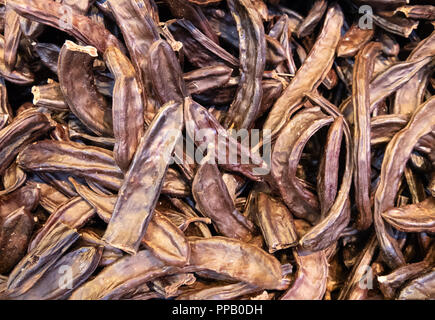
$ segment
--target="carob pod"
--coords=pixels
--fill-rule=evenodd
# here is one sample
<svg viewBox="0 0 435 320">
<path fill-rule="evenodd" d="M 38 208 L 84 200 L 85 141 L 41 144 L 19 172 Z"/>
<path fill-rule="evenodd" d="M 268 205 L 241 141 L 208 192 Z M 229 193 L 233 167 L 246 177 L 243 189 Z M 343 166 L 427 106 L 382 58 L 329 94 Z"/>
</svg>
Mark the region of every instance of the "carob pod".
<svg viewBox="0 0 435 320">
<path fill-rule="evenodd" d="M 144 105 L 140 94 L 141 90 L 137 81 L 134 68 L 127 57 L 116 47 L 109 47 L 105 52 L 104 57 L 108 67 L 114 75 L 115 79 L 115 84 L 113 90 L 112 113 L 113 131 L 116 142 L 114 148 L 114 157 L 116 162 L 123 172 L 126 172 L 139 144 L 141 138 L 144 133 Z"/>
<path fill-rule="evenodd" d="M 391 236 L 391 229 L 383 220 L 381 214 L 394 205 L 394 199 L 396 195 L 398 183 L 401 177 L 406 163 L 414 147 L 419 139 L 426 134 L 431 132 L 435 123 L 435 114 L 434 109 L 435 98 L 432 98 L 418 107 L 405 128 L 400 131 L 395 135 L 386 148 L 381 170 L 380 182 L 375 194 L 374 201 L 374 222 L 380 246 L 386 262 L 389 266 L 394 268 L 402 266 L 405 262 L 402 252 L 398 248 L 397 241 Z"/>
<path fill-rule="evenodd" d="M 146 232 L 148 224 L 152 217 L 163 183 L 172 153 L 183 128 L 183 104 L 175 102 L 163 106 L 148 128 L 143 136 L 118 194 L 118 198 L 110 221 L 108 225 L 103 239 L 113 246 L 133 255 L 138 251 L 141 240 Z"/>
<path fill-rule="evenodd" d="M 97 90 L 94 79 L 92 69 L 94 60 L 97 56 L 97 52 L 96 48 L 89 46 L 79 46 L 71 41 L 67 40 L 60 51 L 58 63 L 58 70 L 60 87 L 70 109 L 85 126 L 96 134 L 99 135 L 113 136 L 113 132 L 112 115 L 110 107 L 105 99 Z"/>
<path fill-rule="evenodd" d="M 260 17 L 249 0 L 228 0 L 227 2 L 230 10 L 236 22 L 239 38 L 240 79 L 235 98 L 231 105 L 224 122 L 225 128 L 243 129 L 249 129 L 257 116 L 260 106 L 263 92 L 261 79 L 265 65 L 265 60 L 266 44 L 263 25 Z"/>
<path fill-rule="evenodd" d="M 333 61 L 336 47 L 340 38 L 340 33 L 343 22 L 343 14 L 339 6 L 335 4 L 328 9 L 326 15 L 322 31 L 318 37 L 310 53 L 288 86 L 272 108 L 264 125 L 263 129 L 271 129 L 273 137 L 276 137 L 277 133 L 283 128 L 288 121 L 289 117 L 299 108 L 305 93 L 313 90 L 319 85 L 331 68 Z"/>
<path fill-rule="evenodd" d="M 216 164 L 209 163 L 206 161 L 199 167 L 193 182 L 192 191 L 198 210 L 206 217 L 210 218 L 219 233 L 227 237 L 234 238 L 248 242 L 253 236 L 254 226 L 252 222 L 244 217 L 235 207 L 233 201 L 223 180 L 220 172 Z"/>
<path fill-rule="evenodd" d="M 28 145 L 42 136 L 51 129 L 51 125 L 49 119 L 43 114 L 34 109 L 30 109 L 17 116 L 11 124 L 0 130 L 0 174 L 2 174 L 15 158 L 18 153 Z"/>
<path fill-rule="evenodd" d="M 197 268 L 207 270 L 229 279 L 247 282 L 261 288 L 282 290 L 288 287 L 289 283 L 288 279 L 285 279 L 279 261 L 274 257 L 256 246 L 237 240 L 224 237 L 217 237 L 205 238 L 191 237 L 189 241 L 191 248 L 190 264 Z M 225 257 L 230 255 L 233 262 L 232 264 L 228 264 Z"/>
<path fill-rule="evenodd" d="M 11 297 L 20 295 L 28 291 L 44 274 L 66 251 L 79 237 L 79 235 L 75 230 L 70 228 L 59 221 L 51 229 L 44 239 L 19 262 L 11 272 L 8 279 L 6 293 Z"/>
</svg>

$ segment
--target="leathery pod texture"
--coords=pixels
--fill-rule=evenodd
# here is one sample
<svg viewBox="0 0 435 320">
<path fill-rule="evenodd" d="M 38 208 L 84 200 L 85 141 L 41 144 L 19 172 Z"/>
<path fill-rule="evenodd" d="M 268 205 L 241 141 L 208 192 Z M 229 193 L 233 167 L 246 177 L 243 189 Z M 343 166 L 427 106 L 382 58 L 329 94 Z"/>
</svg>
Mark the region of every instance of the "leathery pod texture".
<svg viewBox="0 0 435 320">
<path fill-rule="evenodd" d="M 292 0 L 9 0 L 0 2 L 0 300 L 159 300 L 234 300 L 336 300 L 435 299 L 435 85 L 434 68 L 435 46 L 435 4 L 429 0 Z"/>
</svg>

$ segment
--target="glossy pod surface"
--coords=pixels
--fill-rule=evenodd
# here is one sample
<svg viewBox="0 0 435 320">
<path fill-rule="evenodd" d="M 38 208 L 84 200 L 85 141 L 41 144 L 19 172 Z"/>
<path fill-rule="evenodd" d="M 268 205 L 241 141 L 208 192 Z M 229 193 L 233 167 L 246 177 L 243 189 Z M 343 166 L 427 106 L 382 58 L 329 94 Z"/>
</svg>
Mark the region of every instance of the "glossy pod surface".
<svg viewBox="0 0 435 320">
<path fill-rule="evenodd" d="M 431 0 L 307 0 L 64 0 L 0 0 L 0 300 L 328 300 L 435 299 L 435 77 L 435 6 Z"/>
</svg>

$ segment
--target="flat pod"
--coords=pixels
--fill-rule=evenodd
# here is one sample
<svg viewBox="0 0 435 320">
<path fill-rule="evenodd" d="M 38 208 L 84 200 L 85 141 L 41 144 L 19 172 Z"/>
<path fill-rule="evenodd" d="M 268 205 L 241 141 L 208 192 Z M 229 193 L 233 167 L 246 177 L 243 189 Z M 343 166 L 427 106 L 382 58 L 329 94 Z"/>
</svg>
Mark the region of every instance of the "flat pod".
<svg viewBox="0 0 435 320">
<path fill-rule="evenodd" d="M 69 180 L 74 186 L 78 194 L 92 206 L 95 210 L 97 214 L 104 222 L 109 223 L 117 200 L 117 195 L 110 195 L 98 193 L 85 186 L 80 184 L 71 177 L 70 176 Z M 167 173 L 165 181 L 162 188 L 162 193 L 173 194 L 172 183 L 169 183 L 169 188 L 167 185 L 168 177 L 173 169 L 169 169 Z"/>
<path fill-rule="evenodd" d="M 29 252 L 35 248 L 38 244 L 40 242 L 49 234 L 51 229 L 59 222 L 64 224 L 73 229 L 78 229 L 85 225 L 95 214 L 95 210 L 84 200 L 79 197 L 75 197 L 58 207 L 54 213 L 52 213 L 45 223 L 43 227 L 35 234 L 28 248 Z"/>
<path fill-rule="evenodd" d="M 233 239 L 222 237 L 200 238 L 193 237 L 188 240 L 191 246 L 191 253 L 190 264 L 195 267 L 213 272 L 217 274 L 234 280 L 243 281 L 264 289 L 284 290 L 288 285 L 288 280 L 284 279 L 279 261 L 256 246 Z"/>
<path fill-rule="evenodd" d="M 35 210 L 39 203 L 40 196 L 40 192 L 39 188 L 31 185 L 25 185 L 17 190 L 4 196 L 0 197 L 0 218 L 4 218 L 12 212 L 22 207 L 29 211 Z"/>
<path fill-rule="evenodd" d="M 178 60 L 174 52 L 168 43 L 163 40 L 158 40 L 153 43 L 150 48 L 148 54 L 148 64 L 147 62 L 149 76 L 153 84 L 154 92 L 162 105 L 171 101 L 182 102 L 185 97 L 188 96 L 187 89 L 183 77 L 181 68 Z"/>
<path fill-rule="evenodd" d="M 372 147 L 380 144 L 387 143 L 391 140 L 396 133 L 405 127 L 409 120 L 409 117 L 406 115 L 396 114 L 388 115 L 389 114 L 375 117 L 372 117 L 370 127 L 371 125 L 371 143 Z"/>
<path fill-rule="evenodd" d="M 17 61 L 17 54 L 19 42 L 22 34 L 20 27 L 20 17 L 15 11 L 10 8 L 10 6 L 6 5 L 4 34 L 5 38 L 4 55 L 4 61 L 7 69 L 12 70 L 14 69 Z"/>
<path fill-rule="evenodd" d="M 346 282 L 340 292 L 338 299 L 341 300 L 361 300 L 366 298 L 368 290 L 368 286 L 363 286 L 361 281 L 364 277 L 368 276 L 367 272 L 371 265 L 372 260 L 378 246 L 378 242 L 376 236 L 374 235 L 369 238 L 367 243 L 361 252 Z"/>
<path fill-rule="evenodd" d="M 254 215 L 256 223 L 260 228 L 270 253 L 297 245 L 298 238 L 291 213 L 284 204 L 279 199 L 273 198 L 263 192 L 259 192 L 256 197 L 256 207 Z"/>
<path fill-rule="evenodd" d="M 220 124 L 212 114 L 206 109 L 194 101 L 190 98 L 186 98 L 184 102 L 184 109 L 186 128 L 186 132 L 202 152 L 206 146 L 209 152 L 214 153 L 209 155 L 217 158 L 218 164 L 227 170 L 239 172 L 250 179 L 258 181 L 262 180 L 263 176 L 269 173 L 269 168 L 266 162 L 258 154 L 253 152 L 245 145 L 240 143 L 227 132 Z"/>
<path fill-rule="evenodd" d="M 0 174 L 2 174 L 12 162 L 17 154 L 28 144 L 34 141 L 46 133 L 51 127 L 50 123 L 45 115 L 33 109 L 29 109 L 29 110 L 17 116 L 11 124 L 0 130 Z"/>
<path fill-rule="evenodd" d="M 154 10 L 149 9 L 153 2 L 148 1 L 124 0 L 110 0 L 106 2 L 117 23 L 121 30 L 125 42 L 129 52 L 131 61 L 135 69 L 139 86 L 141 88 L 141 92 L 144 110 L 151 112 L 153 116 L 159 106 L 160 107 L 159 103 L 154 96 L 151 80 L 148 74 L 147 67 L 147 57 L 150 46 L 156 41 L 160 39 L 157 23 L 154 18 Z"/>
<path fill-rule="evenodd" d="M 92 68 L 95 57 L 97 57 L 97 51 L 94 47 L 88 46 L 79 46 L 71 41 L 67 40 L 61 49 L 58 62 L 58 71 L 60 87 L 70 109 L 91 131 L 98 135 L 113 136 L 113 131 L 112 116 L 110 108 L 105 99 L 97 90 L 93 74 Z"/>
<path fill-rule="evenodd" d="M 183 108 L 181 103 L 170 103 L 160 109 L 142 138 L 130 167 L 125 176 L 123 184 L 118 194 L 118 199 L 103 239 L 113 246 L 132 254 L 137 252 L 142 238 L 146 232 L 148 224 L 152 217 L 160 193 L 171 156 L 183 128 Z"/>
<path fill-rule="evenodd" d="M 311 34 L 323 16 L 328 6 L 328 2 L 324 0 L 316 0 L 313 4 L 307 16 L 301 23 L 298 28 L 297 33 L 298 38 L 302 38 L 307 36 Z"/>
<path fill-rule="evenodd" d="M 370 124 L 370 103 L 369 84 L 373 70 L 374 60 L 381 52 L 382 44 L 378 42 L 370 42 L 359 52 L 356 58 L 353 74 L 352 95 L 352 99 L 354 110 L 354 137 L 353 141 L 354 145 L 353 152 L 355 167 L 354 173 L 355 195 L 355 202 L 359 213 L 356 220 L 356 227 L 360 230 L 366 230 L 373 222 L 370 200 L 370 184 L 371 180 L 370 151 L 371 151 L 370 136 L 371 129 Z"/>
<path fill-rule="evenodd" d="M 55 225 L 41 242 L 20 261 L 10 273 L 7 284 L 7 294 L 12 297 L 23 294 L 29 290 L 43 275 L 66 251 L 78 238 L 79 234 L 74 230 L 59 222 Z"/>
<path fill-rule="evenodd" d="M 368 4 L 375 10 L 376 31 L 359 29 L 356 6 L 347 1 L 343 15 L 338 4 L 320 0 L 301 6 L 305 19 L 280 0 L 249 0 L 203 1 L 201 7 L 188 0 L 125 0 L 56 2 L 39 0 L 11 0 L 0 6 L 0 51 L 0 223 L 0 266 L 12 269 L 11 279 L 0 275 L 0 299 L 95 299 L 237 299 L 246 300 L 292 298 L 332 299 L 433 298 L 433 256 L 433 213 L 435 145 L 432 92 L 435 82 L 430 75 L 433 59 L 431 7 L 423 12 L 421 6 L 403 7 L 405 0 L 359 0 L 357 5 Z M 46 77 L 62 76 L 57 64 L 61 48 L 44 42 L 54 33 L 61 43 L 68 39 L 77 42 L 78 54 L 87 54 L 92 61 L 86 66 L 71 62 L 69 67 L 87 79 L 102 98 L 113 121 L 113 134 L 95 132 L 73 113 L 59 85 Z M 33 131 L 33 125 L 13 126 L 35 112 L 48 127 Z M 377 279 L 375 291 L 359 286 L 370 266 Z M 178 105 L 161 120 L 159 109 L 166 102 Z M 188 137 L 172 140 L 169 131 L 177 126 L 177 139 L 185 124 Z M 73 266 L 73 286 L 65 288 L 60 283 L 70 276 L 68 266 Z M 197 244 L 218 238 L 222 241 L 203 250 Z M 375 231 L 370 234 L 357 229 L 371 229 L 370 212 L 374 209 Z M 260 54 L 259 32 L 262 28 L 266 54 Z M 66 224 L 64 235 L 52 234 L 59 223 Z M 89 121 L 92 125 L 105 119 L 90 112 Z M 24 101 L 32 89 L 34 104 Z M 319 118 L 299 119 L 315 111 Z M 254 79 L 253 74 L 261 68 L 269 69 Z M 359 219 L 363 202 L 367 219 Z M 78 243 L 71 227 L 80 229 Z M 26 247 L 29 255 L 39 248 L 41 253 L 23 257 Z M 263 92 L 257 109 L 258 87 Z M 146 127 L 149 141 L 142 142 Z M 240 100 L 245 108 L 235 108 Z M 334 106 L 341 101 L 341 111 Z"/>
<path fill-rule="evenodd" d="M 4 274 L 11 270 L 20 260 L 25 254 L 26 250 L 34 225 L 34 220 L 28 209 L 23 206 L 4 217 L 0 218 L 0 274 Z"/>
<path fill-rule="evenodd" d="M 252 222 L 245 218 L 235 207 L 233 201 L 223 180 L 220 172 L 216 164 L 212 164 L 205 161 L 198 169 L 193 182 L 192 193 L 199 211 L 205 216 L 210 218 L 219 233 L 227 237 L 239 239 L 245 241 L 249 241 L 253 236 L 253 226 Z"/>
<path fill-rule="evenodd" d="M 42 63 L 53 72 L 57 74 L 57 66 L 58 58 L 60 50 L 60 47 L 56 45 L 51 43 L 38 42 L 34 44 L 34 49 L 39 57 L 40 57 Z"/>
<path fill-rule="evenodd" d="M 155 214 L 150 221 L 146 232 L 142 240 L 142 244 L 152 252 L 156 257 L 170 265 L 183 267 L 188 263 L 190 254 L 190 246 L 182 231 L 178 228 L 167 218 L 160 214 Z"/>
<path fill-rule="evenodd" d="M 323 114 L 318 107 L 313 107 L 302 111 L 295 116 L 281 132 L 276 141 L 272 154 L 271 174 L 275 181 L 285 202 L 293 214 L 300 218 L 304 218 L 313 223 L 318 218 L 319 208 L 318 199 L 313 193 L 306 189 L 296 176 L 296 171 L 304 146 L 313 135 L 324 126 L 328 125 L 334 119 Z"/>
<path fill-rule="evenodd" d="M 234 284 L 221 285 L 217 285 L 213 284 L 195 289 L 195 288 L 190 290 L 188 289 L 176 298 L 176 300 L 231 300 L 236 299 L 241 296 L 261 291 L 261 289 L 251 284 L 242 282 L 239 282 Z"/>
<path fill-rule="evenodd" d="M 431 271 L 413 280 L 403 288 L 402 288 L 398 297 L 398 300 L 431 300 L 435 299 L 435 267 L 433 267 Z"/>
<path fill-rule="evenodd" d="M 5 79 L 13 83 L 20 85 L 28 85 L 32 83 L 35 79 L 33 73 L 29 69 L 23 62 L 22 57 L 20 60 L 20 64 L 13 68 L 12 69 L 8 68 L 4 59 L 4 55 L 6 51 L 6 45 L 4 37 L 0 35 L 0 75 Z"/>
<path fill-rule="evenodd" d="M 408 123 L 407 126 L 396 134 L 387 146 L 382 164 L 380 180 L 374 199 L 374 214 L 375 226 L 379 242 L 387 263 L 392 267 L 397 267 L 404 264 L 404 258 L 398 247 L 396 242 L 389 233 L 390 231 L 382 219 L 381 213 L 394 206 L 394 201 L 398 188 L 398 184 L 403 172 L 407 161 L 414 147 L 420 138 L 433 130 L 435 123 L 435 114 L 434 109 L 435 98 L 432 97 L 418 108 Z"/>
<path fill-rule="evenodd" d="M 395 13 L 400 12 L 404 14 L 407 18 L 416 19 L 435 20 L 435 6 L 429 5 L 406 5 L 398 8 L 393 12 Z"/>
<path fill-rule="evenodd" d="M 295 62 L 293 56 L 293 49 L 291 43 L 291 39 L 289 35 L 290 31 L 290 24 L 291 22 L 289 16 L 286 14 L 282 15 L 269 32 L 269 36 L 278 39 L 282 46 L 285 52 L 286 60 L 283 67 L 285 71 L 291 74 L 295 74 L 296 68 Z M 297 23 L 295 29 L 299 28 L 300 23 Z M 281 66 L 278 66 L 279 70 Z"/>
<path fill-rule="evenodd" d="M 271 79 L 262 80 L 263 95 L 259 111 L 257 115 L 257 119 L 261 117 L 264 113 L 270 109 L 274 103 L 281 95 L 283 91 L 284 85 L 282 81 Z"/>
<path fill-rule="evenodd" d="M 369 88 L 370 102 L 370 112 L 372 112 L 379 105 L 377 104 L 400 88 L 406 83 L 423 68 L 429 64 L 432 58 L 424 58 L 420 60 L 409 62 L 408 61 L 395 63 L 377 75 L 371 80 Z M 353 108 L 352 99 L 350 98 L 345 100 L 340 107 L 340 109 L 349 123 L 353 123 Z"/>
<path fill-rule="evenodd" d="M 97 248 L 101 248 L 103 249 L 98 265 L 100 267 L 105 267 L 113 263 L 122 258 L 124 254 L 121 250 L 114 248 L 108 245 L 100 239 L 100 236 L 96 234 L 93 230 L 89 229 L 82 229 L 80 232 L 80 239 L 78 243 L 79 246 L 91 246 Z"/>
<path fill-rule="evenodd" d="M 111 72 L 115 77 L 115 84 L 113 90 L 112 110 L 113 130 L 115 139 L 114 156 L 116 162 L 123 172 L 127 171 L 144 131 L 144 106 L 142 101 L 141 90 L 137 81 L 134 68 L 127 57 L 116 47 L 109 47 L 105 53 L 104 58 Z"/>
<path fill-rule="evenodd" d="M 337 57 L 352 57 L 356 55 L 361 48 L 371 40 L 374 35 L 374 29 L 364 29 L 360 28 L 358 24 L 353 24 L 347 31 L 340 40 L 337 47 Z"/>
<path fill-rule="evenodd" d="M 340 116 L 335 119 L 328 131 L 326 143 L 320 164 L 317 180 L 317 189 L 319 200 L 321 214 L 321 218 L 325 217 L 332 206 L 336 197 L 338 185 L 339 163 L 339 159 L 344 127 L 344 119 Z"/>
<path fill-rule="evenodd" d="M 293 249 L 293 251 L 298 268 L 295 279 L 289 289 L 280 298 L 280 300 L 321 300 L 325 293 L 328 274 L 328 263 L 324 251 L 312 252 L 307 251 L 300 248 Z"/>
<path fill-rule="evenodd" d="M 87 178 L 112 190 L 116 190 L 121 187 L 123 176 L 122 171 L 118 168 L 114 160 L 112 152 L 102 148 L 89 146 L 74 142 L 64 142 L 48 140 L 42 140 L 28 146 L 17 156 L 17 164 L 26 171 L 45 172 L 60 172 L 74 175 L 78 177 Z"/>
<path fill-rule="evenodd" d="M 123 46 L 114 35 L 113 35 L 101 24 L 92 21 L 89 17 L 73 12 L 70 16 L 69 23 L 65 23 L 63 15 L 62 4 L 57 2 L 49 1 L 17 0 L 13 0 L 8 3 L 9 6 L 21 16 L 30 20 L 42 23 L 66 32 L 88 45 L 94 46 L 102 55 L 108 46 L 112 45 L 117 46 L 122 50 L 124 50 Z"/>
<path fill-rule="evenodd" d="M 343 121 L 343 130 L 346 146 L 346 154 L 345 167 L 340 188 L 333 204 L 327 215 L 322 218 L 311 230 L 304 235 L 300 241 L 301 246 L 307 250 L 313 251 L 317 251 L 325 249 L 331 246 L 339 237 L 341 233 L 348 224 L 350 219 L 350 207 L 349 194 L 352 183 L 353 168 L 352 153 L 352 142 L 349 127 L 346 121 Z M 327 113 L 336 119 L 342 116 L 337 107 L 324 98 L 316 94 L 309 94 L 307 97 L 322 108 Z"/>
<path fill-rule="evenodd" d="M 233 69 L 228 67 L 224 65 L 216 65 L 197 69 L 183 74 L 183 78 L 186 83 L 187 89 L 190 95 L 194 94 L 198 94 L 208 90 L 218 88 L 226 84 L 230 79 Z"/>
<path fill-rule="evenodd" d="M 39 203 L 45 210 L 51 214 L 55 212 L 57 208 L 69 200 L 69 197 L 65 195 L 53 187 L 45 183 L 38 183 L 31 181 L 28 185 L 36 186 L 40 191 L 40 199 Z"/>
<path fill-rule="evenodd" d="M 22 186 L 26 181 L 27 177 L 26 173 L 20 168 L 18 166 L 16 163 L 12 163 L 12 164 L 9 168 L 5 170 L 5 172 L 3 176 L 3 185 L 5 189 L 4 190 L 0 190 L 0 197 L 4 195 L 8 194 L 16 190 Z"/>
<path fill-rule="evenodd" d="M 435 198 L 430 197 L 421 202 L 387 210 L 381 214 L 386 221 L 398 230 L 406 232 L 426 232 L 435 233 Z"/>
<path fill-rule="evenodd" d="M 343 13 L 338 5 L 333 5 L 327 11 L 322 30 L 308 56 L 282 95 L 273 106 L 265 123 L 262 129 L 270 129 L 272 132 L 272 137 L 276 137 L 277 133 L 284 127 L 292 113 L 296 111 L 306 92 L 311 91 L 319 85 L 325 77 L 332 65 L 335 53 L 335 49 L 340 38 L 341 29 L 343 22 Z"/>
<path fill-rule="evenodd" d="M 188 3 L 193 1 L 165 0 L 166 4 L 168 5 L 171 12 L 176 18 L 189 20 L 208 38 L 217 44 L 219 44 L 219 40 L 217 36 L 211 27 L 201 8 L 195 5 L 190 4 Z"/>
<path fill-rule="evenodd" d="M 409 38 L 413 30 L 417 29 L 418 25 L 419 25 L 419 21 L 400 17 L 392 15 L 392 13 L 387 13 L 387 16 L 375 15 L 376 14 L 371 15 L 373 22 L 381 28 L 388 32 L 398 35 L 402 37 Z"/>
<path fill-rule="evenodd" d="M 227 0 L 228 6 L 236 22 L 239 38 L 240 79 L 235 98 L 230 107 L 224 122 L 225 128 L 243 129 L 247 129 L 251 127 L 258 113 L 260 107 L 262 96 L 262 90 L 261 81 L 266 61 L 266 43 L 263 24 L 259 15 L 252 4 L 249 0 Z"/>
<path fill-rule="evenodd" d="M 430 263 L 427 261 L 422 261 L 414 263 L 407 264 L 394 270 L 394 271 L 389 274 L 376 277 L 379 284 L 379 287 L 382 292 L 384 296 L 390 299 L 394 299 L 397 295 L 398 290 L 408 283 L 413 279 L 417 278 L 418 276 L 427 272 L 430 268 Z"/>
<path fill-rule="evenodd" d="M 208 38 L 189 21 L 184 19 L 180 19 L 168 25 L 168 27 L 175 39 L 183 44 L 182 50 L 190 62 L 197 67 L 207 67 L 211 65 L 215 65 L 224 63 L 230 67 L 235 68 L 239 66 L 239 60 L 233 56 L 220 46 Z"/>
<path fill-rule="evenodd" d="M 93 247 L 89 246 L 78 248 L 67 253 L 58 260 L 55 264 L 51 266 L 29 291 L 20 296 L 14 298 L 14 300 L 59 300 L 67 298 L 71 292 L 89 278 L 96 269 L 102 256 L 103 247 Z M 66 279 L 66 275 L 71 277 Z"/>
<path fill-rule="evenodd" d="M 167 265 L 163 262 L 155 257 L 149 250 L 142 250 L 133 255 L 127 255 L 110 265 L 106 267 L 94 278 L 88 281 L 76 289 L 69 298 L 69 300 L 107 300 L 118 299 L 127 293 L 143 284 L 154 279 L 167 275 L 178 273 L 182 270 L 176 267 Z"/>
<path fill-rule="evenodd" d="M 393 112 L 402 114 L 413 113 L 417 107 L 422 103 L 426 86 L 428 81 L 431 68 L 427 67 L 421 69 L 414 75 L 396 92 Z M 419 43 L 417 47 L 412 51 L 407 60 L 409 62 L 415 62 L 427 57 L 433 57 L 435 54 L 435 31 L 431 35 Z"/>
</svg>

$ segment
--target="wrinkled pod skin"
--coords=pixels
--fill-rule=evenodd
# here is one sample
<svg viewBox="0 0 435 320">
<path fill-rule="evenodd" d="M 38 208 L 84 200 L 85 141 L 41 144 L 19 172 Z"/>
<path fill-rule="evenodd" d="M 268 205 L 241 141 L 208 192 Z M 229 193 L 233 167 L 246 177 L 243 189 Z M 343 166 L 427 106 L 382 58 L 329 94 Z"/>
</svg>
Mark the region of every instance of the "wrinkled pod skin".
<svg viewBox="0 0 435 320">
<path fill-rule="evenodd" d="M 148 224 L 152 217 L 163 184 L 163 180 L 168 167 L 170 158 L 183 128 L 183 107 L 182 103 L 171 102 L 161 108 L 143 136 L 118 194 L 118 198 L 110 221 L 104 235 L 103 240 L 115 247 L 132 254 L 137 253 L 141 241 L 147 229 Z"/>
<path fill-rule="evenodd" d="M 96 88 L 92 70 L 93 61 L 97 55 L 97 51 L 94 47 L 88 46 L 84 47 L 67 40 L 60 51 L 58 63 L 58 67 L 59 81 L 62 92 L 72 112 L 93 132 L 98 135 L 104 135 L 113 136 L 112 117 L 111 111 L 104 97 L 98 92 Z"/>
</svg>

